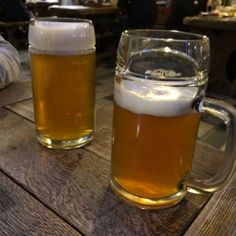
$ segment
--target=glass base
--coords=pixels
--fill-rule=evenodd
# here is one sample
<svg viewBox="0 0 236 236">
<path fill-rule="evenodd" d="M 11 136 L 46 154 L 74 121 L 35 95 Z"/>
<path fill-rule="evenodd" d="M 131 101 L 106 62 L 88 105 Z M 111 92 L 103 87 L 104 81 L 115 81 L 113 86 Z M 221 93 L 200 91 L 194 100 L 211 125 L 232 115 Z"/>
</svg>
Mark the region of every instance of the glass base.
<svg viewBox="0 0 236 236">
<path fill-rule="evenodd" d="M 118 184 L 117 184 L 115 180 L 111 178 L 110 181 L 111 186 L 115 193 L 128 204 L 142 209 L 158 209 L 169 208 L 175 205 L 181 201 L 184 197 L 186 195 L 186 191 L 182 190 L 175 194 L 167 197 L 154 199 L 156 198 L 146 198 L 134 195 L 130 193 L 125 190 Z"/>
<path fill-rule="evenodd" d="M 46 148 L 63 149 L 72 149 L 81 147 L 85 145 L 91 141 L 93 141 L 92 140 L 94 136 L 94 132 L 91 132 L 91 133 L 81 138 L 72 140 L 54 140 L 44 136 L 43 134 L 38 134 L 37 139 L 42 145 L 48 147 Z"/>
</svg>

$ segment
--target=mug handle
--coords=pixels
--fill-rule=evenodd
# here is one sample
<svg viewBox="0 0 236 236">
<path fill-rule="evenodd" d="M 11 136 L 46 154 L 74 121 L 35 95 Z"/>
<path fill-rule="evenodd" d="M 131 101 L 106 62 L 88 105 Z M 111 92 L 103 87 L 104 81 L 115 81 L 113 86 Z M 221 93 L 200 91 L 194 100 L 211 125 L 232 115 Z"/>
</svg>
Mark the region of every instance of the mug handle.
<svg viewBox="0 0 236 236">
<path fill-rule="evenodd" d="M 217 170 L 216 174 L 212 178 L 204 180 L 197 179 L 190 177 L 188 187 L 188 192 L 196 193 L 200 194 L 208 192 L 214 192 L 222 188 L 225 183 L 232 175 L 236 165 L 236 109 L 232 106 L 222 101 L 217 100 L 209 98 L 205 98 L 201 103 L 196 104 L 196 110 L 213 115 L 223 121 L 226 127 L 227 136 L 226 137 L 226 144 L 224 156 L 221 161 Z"/>
</svg>

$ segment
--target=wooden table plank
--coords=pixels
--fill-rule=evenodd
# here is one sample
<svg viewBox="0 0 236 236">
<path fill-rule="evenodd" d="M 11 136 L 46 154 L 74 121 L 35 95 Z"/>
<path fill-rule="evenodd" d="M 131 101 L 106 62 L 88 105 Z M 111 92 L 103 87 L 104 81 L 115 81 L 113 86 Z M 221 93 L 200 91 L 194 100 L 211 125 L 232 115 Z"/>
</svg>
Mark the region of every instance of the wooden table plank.
<svg viewBox="0 0 236 236">
<path fill-rule="evenodd" d="M 95 136 L 93 142 L 85 147 L 88 150 L 95 153 L 105 159 L 109 161 L 110 161 L 111 153 L 111 143 L 112 123 L 112 116 L 113 108 L 111 104 L 110 102 L 110 104 L 96 110 L 96 127 Z"/>
<path fill-rule="evenodd" d="M 202 205 L 209 199 L 205 197 L 199 205 L 196 200 L 192 201 L 185 200 L 176 206 L 167 210 L 157 211 L 145 211 L 130 207 L 117 198 L 111 190 L 109 186 L 110 165 L 108 161 L 93 152 L 88 151 L 87 147 L 73 150 L 53 150 L 42 147 L 35 139 L 34 124 L 11 112 L 5 109 L 0 110 L 1 117 L 0 122 L 2 139 L 0 145 L 0 168 L 26 188 L 30 192 L 46 205 L 73 225 L 84 234 L 95 235 L 155 235 L 161 233 L 173 235 L 178 235 L 184 233 L 201 209 Z M 218 154 L 210 151 L 203 155 L 205 156 Z M 106 114 L 104 110 L 104 116 L 106 115 L 111 118 L 111 110 Z M 98 145 L 97 141 L 93 140 L 94 146 Z M 15 106 L 16 108 L 20 103 Z"/>
<path fill-rule="evenodd" d="M 66 235 L 77 236 L 82 235 L 79 233 L 57 216 L 36 200 L 19 186 L 17 185 L 2 173 L 0 171 L 0 235 L 55 235 L 62 236 Z"/>
<path fill-rule="evenodd" d="M 34 122 L 34 115 L 33 100 L 31 99 L 26 100 L 21 102 L 17 102 L 13 104 L 9 105 L 5 106 L 12 111 L 33 122 Z"/>
<path fill-rule="evenodd" d="M 0 146 L 0 168 L 6 172 L 7 174 L 20 183 L 30 192 L 48 206 L 56 211 L 65 218 L 70 220 L 77 228 L 82 229 L 83 233 L 91 230 L 93 220 L 95 219 L 97 210 L 103 197 L 104 192 L 109 184 L 109 163 L 100 158 L 96 158 L 82 149 L 70 150 L 53 150 L 42 147 L 36 140 L 34 128 L 34 124 L 25 120 L 22 118 L 3 109 L 0 112 L 1 141 Z"/>
<path fill-rule="evenodd" d="M 31 81 L 30 81 L 19 80 L 12 83 L 0 91 L 0 107 L 5 105 L 13 103 L 19 101 L 25 100 L 31 98 L 32 98 L 31 83 Z"/>
<path fill-rule="evenodd" d="M 104 100 L 104 105 L 101 104 L 102 102 L 100 98 L 99 104 L 100 105 L 96 104 L 96 121 L 95 128 L 96 126 L 94 141 L 85 147 L 85 149 L 87 149 L 108 160 L 110 160 L 111 148 L 111 139 L 112 113 L 113 109 L 112 108 L 112 102 L 110 101 Z M 32 99 L 30 99 L 25 101 L 9 105 L 9 106 L 6 107 L 11 110 L 25 118 L 34 122 L 34 117 L 33 104 Z"/>
<path fill-rule="evenodd" d="M 198 211 L 192 204 L 184 200 L 176 206 L 168 209 L 156 211 L 147 211 L 128 206 L 122 202 L 118 202 L 116 206 L 105 212 L 105 215 L 102 211 L 98 216 L 99 216 L 95 222 L 94 228 L 91 235 L 126 235 L 141 236 L 148 235 L 146 236 L 163 235 L 182 235 L 186 228 L 191 222 L 195 217 Z M 105 200 L 103 204 L 107 203 Z"/>
<path fill-rule="evenodd" d="M 236 203 L 235 199 L 236 193 L 236 173 L 231 181 L 220 191 L 214 194 L 209 203 L 203 210 L 196 219 L 192 225 L 187 232 L 185 236 L 191 236 L 196 235 L 207 236 L 211 235 L 218 236 L 231 236 L 236 235 Z"/>
</svg>

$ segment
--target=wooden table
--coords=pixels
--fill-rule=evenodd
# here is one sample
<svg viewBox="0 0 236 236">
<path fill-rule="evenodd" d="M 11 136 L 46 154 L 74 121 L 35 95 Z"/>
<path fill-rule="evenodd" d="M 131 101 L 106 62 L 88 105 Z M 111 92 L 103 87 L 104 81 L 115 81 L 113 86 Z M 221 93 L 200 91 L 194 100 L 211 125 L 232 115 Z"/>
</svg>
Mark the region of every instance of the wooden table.
<svg viewBox="0 0 236 236">
<path fill-rule="evenodd" d="M 114 5 L 108 6 L 92 6 L 74 5 L 53 5 L 48 8 L 48 9 L 52 16 L 53 15 L 64 17 L 76 17 L 87 18 L 91 16 L 94 17 L 94 16 L 103 15 L 115 15 L 118 11 L 118 10 L 117 6 L 112 6 Z"/>
<path fill-rule="evenodd" d="M 117 6 L 112 5 L 108 6 L 93 6 L 71 5 L 54 5 L 50 6 L 48 10 L 51 16 L 63 17 L 84 18 L 92 20 L 95 29 L 96 37 L 96 47 L 98 54 L 97 58 L 99 61 L 109 57 L 114 57 L 117 47 L 120 36 L 120 32 L 116 32 L 113 28 L 113 24 L 114 24 L 118 15 L 119 10 L 118 10 Z"/>
<path fill-rule="evenodd" d="M 0 222 L 0 235 L 97 235 L 149 235 L 227 235 L 236 235 L 236 205 L 235 196 L 236 186 L 235 182 L 236 176 L 220 191 L 212 195 L 194 195 L 190 194 L 178 205 L 167 210 L 144 211 L 127 205 L 114 194 L 109 185 L 112 113 L 112 102 L 108 93 L 112 93 L 111 87 L 112 80 L 109 85 L 105 84 L 97 86 L 96 103 L 96 134 L 92 143 L 82 148 L 73 150 L 54 150 L 43 147 L 36 140 L 35 135 L 33 111 L 30 87 L 30 82 L 17 82 L 0 91 Z M 202 143 L 198 143 L 195 156 L 194 175 L 205 177 L 211 175 L 222 155 L 220 151 Z M 104 82 L 107 77 L 104 73 Z M 209 165 L 207 169 L 203 167 Z"/>
<path fill-rule="evenodd" d="M 221 18 L 217 16 L 211 15 L 206 16 L 202 15 L 198 15 L 200 16 L 188 17 L 187 17 L 184 19 L 184 23 L 192 27 L 206 28 L 208 29 L 221 30 L 236 31 L 236 18 L 231 18 L 229 17 L 225 18 Z"/>
<path fill-rule="evenodd" d="M 234 55 L 233 59 L 235 62 L 233 66 L 235 69 L 236 65 L 236 18 L 220 18 L 216 16 L 208 15 L 210 16 L 201 16 L 189 17 L 184 18 L 184 24 L 190 27 L 192 32 L 197 33 L 203 34 L 208 36 L 210 40 L 211 52 L 211 63 L 210 74 L 209 89 L 217 93 L 221 93 L 230 96 L 236 96 L 236 74 L 234 74 L 234 80 L 230 79 L 227 74 L 227 66 L 229 66 L 229 58 Z"/>
<path fill-rule="evenodd" d="M 50 16 L 49 11 L 48 13 L 48 8 L 53 5 L 58 4 L 59 4 L 59 1 L 57 0 L 40 0 L 42 1 L 28 2 L 26 5 L 29 11 L 31 11 L 35 17 L 43 17 Z"/>
</svg>

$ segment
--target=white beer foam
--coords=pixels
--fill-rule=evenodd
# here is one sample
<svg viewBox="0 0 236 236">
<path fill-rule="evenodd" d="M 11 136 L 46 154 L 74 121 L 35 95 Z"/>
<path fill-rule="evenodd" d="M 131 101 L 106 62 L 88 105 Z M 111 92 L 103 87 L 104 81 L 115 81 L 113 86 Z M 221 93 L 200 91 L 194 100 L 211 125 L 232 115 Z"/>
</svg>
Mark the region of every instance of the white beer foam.
<svg viewBox="0 0 236 236">
<path fill-rule="evenodd" d="M 87 22 L 62 22 L 40 21 L 35 20 L 34 25 L 30 25 L 29 30 L 29 42 L 33 49 L 38 49 L 38 50 L 63 52 L 74 51 L 74 52 L 78 51 L 91 49 L 95 47 L 95 36 L 94 29 L 93 25 L 92 25 Z"/>
<path fill-rule="evenodd" d="M 168 117 L 178 116 L 182 115 L 187 114 L 191 111 L 192 104 L 197 94 L 198 90 L 196 87 L 174 87 L 157 85 L 153 85 L 153 81 L 150 85 L 147 80 L 145 83 L 136 82 L 127 80 L 123 80 L 120 82 L 115 81 L 115 94 L 114 98 L 116 103 L 123 108 L 137 114 L 141 114 L 157 116 Z"/>
</svg>

